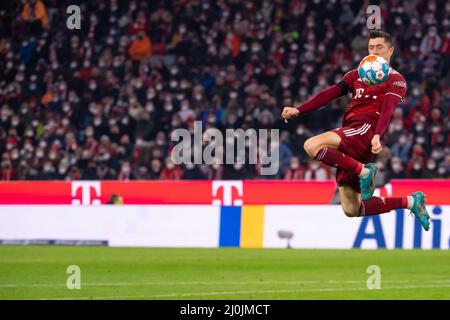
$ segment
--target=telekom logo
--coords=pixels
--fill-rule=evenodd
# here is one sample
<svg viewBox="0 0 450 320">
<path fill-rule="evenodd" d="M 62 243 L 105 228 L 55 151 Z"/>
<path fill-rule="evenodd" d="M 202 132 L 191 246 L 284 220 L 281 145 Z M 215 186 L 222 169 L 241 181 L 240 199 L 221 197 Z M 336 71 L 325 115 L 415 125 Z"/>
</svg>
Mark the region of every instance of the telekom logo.
<svg viewBox="0 0 450 320">
<path fill-rule="evenodd" d="M 94 197 L 101 197 L 101 185 L 99 181 L 73 181 L 71 185 L 72 205 L 100 205 L 101 203 L 100 199 L 96 198 L 91 200 L 91 187 L 95 192 Z M 81 200 L 76 197 L 77 192 L 81 187 Z"/>
<path fill-rule="evenodd" d="M 213 199 L 212 203 L 213 205 L 236 206 L 243 206 L 243 199 L 233 199 L 233 189 L 236 189 L 239 197 L 242 198 L 243 194 L 243 182 L 238 180 L 232 181 L 212 181 L 212 195 Z M 223 194 L 222 199 L 217 199 L 218 191 L 223 188 Z"/>
</svg>

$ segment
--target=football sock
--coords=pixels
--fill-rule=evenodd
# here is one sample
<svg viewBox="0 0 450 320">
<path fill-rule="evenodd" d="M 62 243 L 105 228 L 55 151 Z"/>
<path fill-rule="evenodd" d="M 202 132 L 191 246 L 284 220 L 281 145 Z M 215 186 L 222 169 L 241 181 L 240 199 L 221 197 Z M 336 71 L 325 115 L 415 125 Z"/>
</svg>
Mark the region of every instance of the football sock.
<svg viewBox="0 0 450 320">
<path fill-rule="evenodd" d="M 365 178 L 369 175 L 370 171 L 368 168 L 365 168 L 364 165 L 359 175 L 360 178 Z"/>
<path fill-rule="evenodd" d="M 364 169 L 368 171 L 368 169 L 364 168 L 364 165 L 350 157 L 338 150 L 334 148 L 329 147 L 321 148 L 314 158 L 314 160 L 320 161 L 329 166 L 343 169 L 348 170 L 358 175 L 360 175 Z"/>
<path fill-rule="evenodd" d="M 371 199 L 367 200 L 361 202 L 359 217 L 365 216 L 376 215 L 388 212 L 394 209 L 402 208 L 406 208 L 410 209 L 409 201 L 411 197 L 389 197 L 385 198 L 381 197 L 372 197 Z"/>
<path fill-rule="evenodd" d="M 414 204 L 414 200 L 412 196 L 407 196 L 407 209 L 412 209 L 412 208 Z"/>
</svg>

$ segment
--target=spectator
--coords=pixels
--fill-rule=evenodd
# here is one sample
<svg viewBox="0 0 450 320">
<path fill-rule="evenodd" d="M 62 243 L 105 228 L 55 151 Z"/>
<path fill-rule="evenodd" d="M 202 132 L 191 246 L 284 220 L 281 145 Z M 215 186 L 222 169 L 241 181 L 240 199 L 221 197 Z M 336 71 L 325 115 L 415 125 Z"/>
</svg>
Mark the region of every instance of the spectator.
<svg viewBox="0 0 450 320">
<path fill-rule="evenodd" d="M 22 11 L 22 18 L 28 25 L 30 31 L 36 28 L 40 30 L 43 28 L 48 28 L 49 24 L 46 8 L 44 4 L 41 0 L 25 0 Z"/>
<path fill-rule="evenodd" d="M 155 158 L 156 159 L 152 159 L 150 167 L 149 175 L 149 179 L 154 180 L 156 180 L 160 178 L 162 166 L 161 162 L 159 159 Z"/>
<path fill-rule="evenodd" d="M 319 181 L 330 180 L 332 177 L 330 170 L 330 169 L 325 167 L 320 163 L 316 161 L 312 161 L 308 163 L 308 167 L 306 171 L 304 176 L 305 180 L 315 180 Z"/>
<path fill-rule="evenodd" d="M 142 31 L 137 34 L 137 39 L 132 42 L 129 48 L 128 52 L 132 60 L 141 60 L 145 58 L 149 58 L 150 57 L 152 53 L 151 48 L 151 42 L 149 38 L 145 35 L 146 34 Z"/>
<path fill-rule="evenodd" d="M 423 178 L 426 179 L 434 179 L 438 177 L 438 172 L 436 162 L 434 159 L 428 159 L 426 165 L 425 169 L 423 173 Z"/>
<path fill-rule="evenodd" d="M 184 167 L 183 174 L 183 179 L 188 180 L 200 180 L 204 179 L 204 177 L 203 173 L 199 168 L 199 167 L 191 163 L 190 164 L 186 164 Z"/>
<path fill-rule="evenodd" d="M 182 173 L 183 173 L 180 167 L 175 165 L 170 158 L 167 158 L 165 162 L 165 167 L 161 170 L 160 179 L 165 180 L 180 180 L 182 177 Z"/>
<path fill-rule="evenodd" d="M 290 166 L 288 170 L 286 171 L 284 176 L 284 180 L 303 180 L 304 178 L 305 172 L 304 168 L 300 165 L 300 160 L 296 157 L 292 157 L 290 162 Z"/>
<path fill-rule="evenodd" d="M 223 179 L 228 180 L 242 180 L 251 179 L 255 176 L 254 175 L 249 167 L 245 166 L 246 165 L 235 163 L 237 164 L 226 166 L 224 170 Z"/>
<path fill-rule="evenodd" d="M 121 166 L 121 169 L 118 176 L 118 180 L 124 180 L 126 181 L 134 179 L 135 177 L 132 171 L 131 165 L 129 161 L 124 161 Z"/>
<path fill-rule="evenodd" d="M 190 177 L 190 169 L 165 164 L 163 169 L 161 162 L 169 156 L 173 146 L 168 140 L 173 129 L 184 128 L 192 133 L 194 120 L 203 121 L 204 128 L 280 129 L 280 170 L 275 176 L 260 176 L 260 166 L 224 166 L 218 163 L 193 169 L 200 178 L 199 169 L 204 179 L 255 178 L 284 178 L 297 157 L 306 170 L 303 179 L 324 179 L 333 177 L 331 169 L 317 166 L 303 151 L 303 142 L 311 136 L 339 126 L 347 98 L 337 99 L 324 108 L 324 112 L 307 114 L 286 124 L 279 119 L 282 106 L 298 104 L 329 84 L 337 82 L 367 51 L 366 3 L 354 0 L 343 3 L 335 1 L 318 4 L 314 1 L 264 1 L 236 7 L 235 1 L 227 0 L 214 4 L 175 0 L 169 4 L 161 0 L 121 2 L 116 0 L 95 2 L 80 5 L 84 17 L 83 28 L 68 35 L 57 13 L 65 11 L 64 3 L 35 0 L 24 0 L 18 11 L 6 14 L 17 18 L 1 20 L 0 41 L 0 146 L 2 179 L 161 179 L 177 179 Z M 392 65 L 408 80 L 407 96 L 395 111 L 383 149 L 390 150 L 393 158 L 389 163 L 384 155 L 378 156 L 390 178 L 445 176 L 450 172 L 448 160 L 450 93 L 448 86 L 450 61 L 448 14 L 434 2 L 396 2 L 380 5 L 385 24 L 381 27 L 393 35 L 397 53 Z M 436 170 L 429 170 L 424 159 L 434 159 Z M 416 12 L 424 12 L 419 20 Z"/>
<path fill-rule="evenodd" d="M 393 179 L 401 179 L 405 178 L 405 174 L 404 167 L 402 161 L 399 157 L 393 157 L 391 161 L 391 171 L 390 178 Z"/>
</svg>

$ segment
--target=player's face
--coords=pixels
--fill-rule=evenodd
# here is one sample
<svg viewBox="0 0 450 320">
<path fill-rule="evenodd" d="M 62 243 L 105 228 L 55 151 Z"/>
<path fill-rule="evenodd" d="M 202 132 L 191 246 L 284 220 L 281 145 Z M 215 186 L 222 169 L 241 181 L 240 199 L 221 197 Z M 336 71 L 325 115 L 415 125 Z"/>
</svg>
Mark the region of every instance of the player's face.
<svg viewBox="0 0 450 320">
<path fill-rule="evenodd" d="M 381 38 L 377 38 L 369 39 L 368 50 L 369 54 L 374 54 L 384 58 L 388 63 L 390 63 L 390 59 L 393 53 L 394 49 L 393 47 L 389 47 L 388 43 L 383 38 L 379 37 Z"/>
</svg>

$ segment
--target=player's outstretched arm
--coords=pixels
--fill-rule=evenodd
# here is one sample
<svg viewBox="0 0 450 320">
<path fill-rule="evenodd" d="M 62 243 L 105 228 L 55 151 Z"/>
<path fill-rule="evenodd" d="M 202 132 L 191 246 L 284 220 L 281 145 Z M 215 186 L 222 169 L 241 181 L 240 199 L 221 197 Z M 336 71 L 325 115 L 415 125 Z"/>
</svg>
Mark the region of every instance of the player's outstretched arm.
<svg viewBox="0 0 450 320">
<path fill-rule="evenodd" d="M 338 83 L 319 92 L 307 101 L 296 108 L 292 107 L 286 107 L 283 109 L 282 116 L 285 120 L 299 116 L 301 114 L 317 109 L 325 105 L 330 102 L 336 98 L 341 96 L 347 92 L 348 90 L 342 83 Z"/>
</svg>

